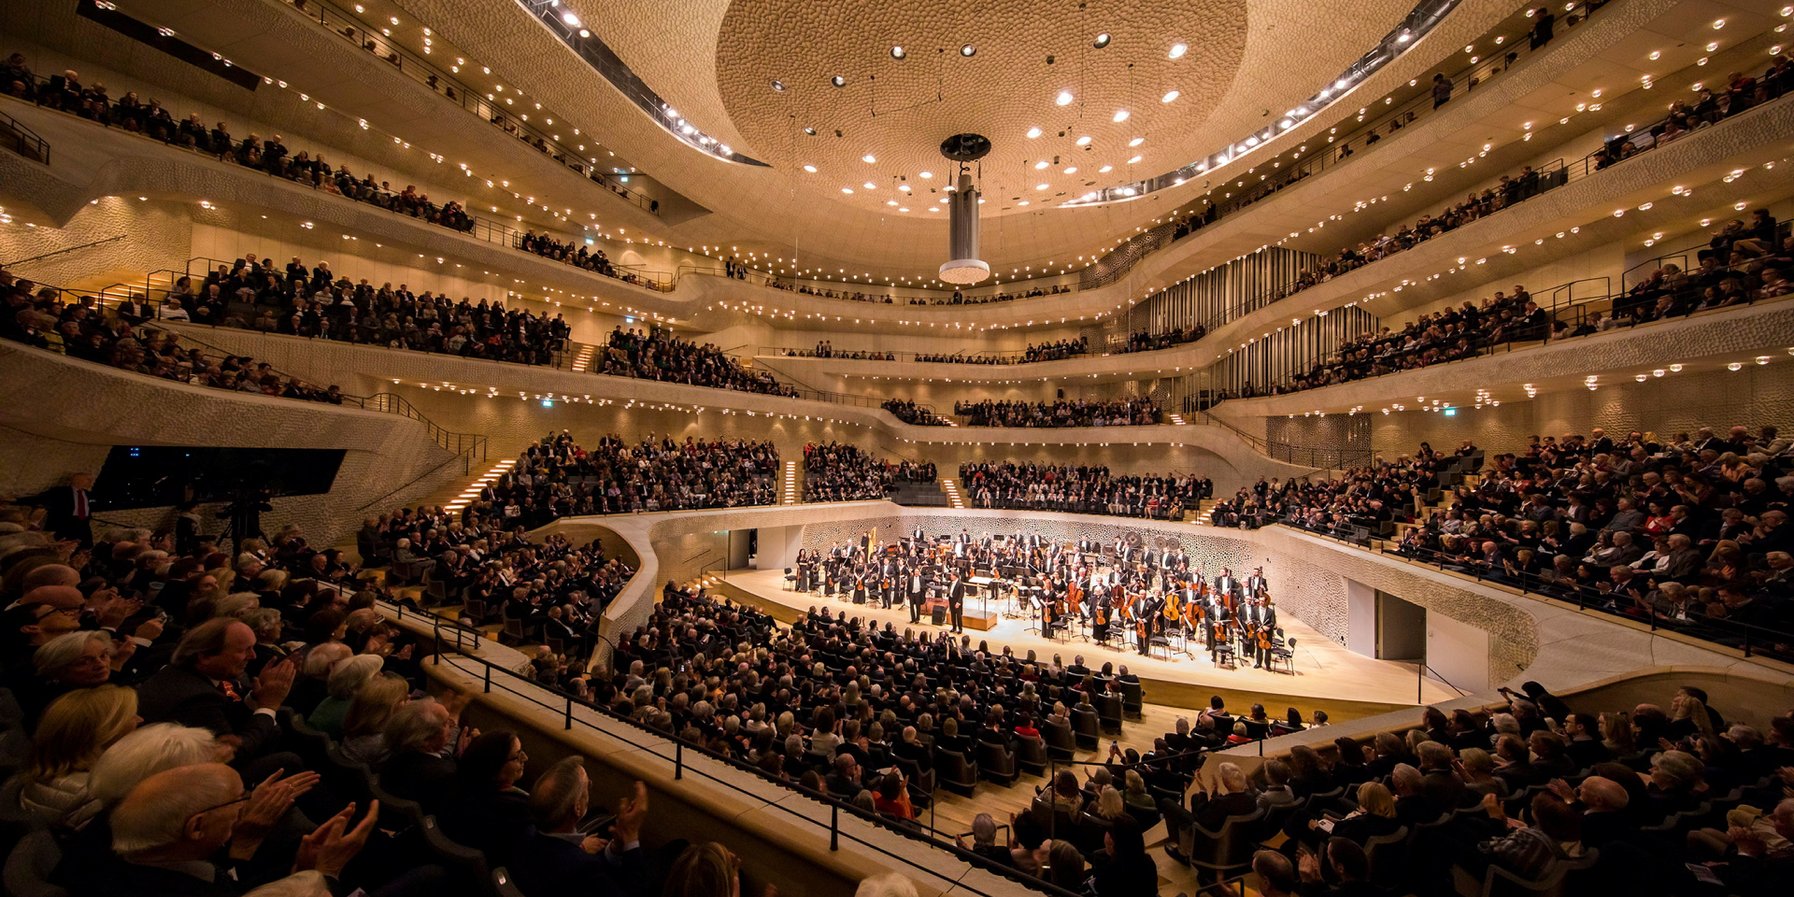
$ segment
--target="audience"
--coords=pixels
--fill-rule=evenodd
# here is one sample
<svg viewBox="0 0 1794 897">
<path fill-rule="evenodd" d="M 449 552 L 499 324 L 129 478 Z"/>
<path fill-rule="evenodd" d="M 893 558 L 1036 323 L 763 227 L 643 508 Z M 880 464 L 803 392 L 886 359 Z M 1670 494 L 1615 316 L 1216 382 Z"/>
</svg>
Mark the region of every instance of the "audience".
<svg viewBox="0 0 1794 897">
<path fill-rule="evenodd" d="M 1059 511 L 1177 520 L 1213 493 L 1212 481 L 1202 476 L 1111 476 L 1108 467 L 980 462 L 960 465 L 960 485 L 975 507 Z"/>
<path fill-rule="evenodd" d="M 827 444 L 808 443 L 804 448 L 804 502 L 873 500 L 886 498 L 898 482 L 933 482 L 937 477 L 933 462 L 891 461 L 879 460 L 857 446 L 831 442 Z"/>
<path fill-rule="evenodd" d="M 770 373 L 751 371 L 710 343 L 701 345 L 672 336 L 669 331 L 657 325 L 646 332 L 619 327 L 611 333 L 606 351 L 602 354 L 595 369 L 597 373 L 780 396 L 797 397 L 796 390 L 777 381 Z"/>
<path fill-rule="evenodd" d="M 1156 332 L 1146 330 L 1130 333 L 1125 343 L 1120 347 L 1112 350 L 1112 354 L 1124 354 L 1145 351 L 1155 351 L 1174 347 L 1201 339 L 1207 333 L 1207 328 L 1200 324 L 1195 324 L 1189 327 L 1164 330 Z"/>
<path fill-rule="evenodd" d="M 528 364 L 549 364 L 566 343 L 571 329 L 562 316 L 507 309 L 501 302 L 451 300 L 445 295 L 415 294 L 404 284 L 375 287 L 365 279 L 352 284 L 347 276 L 337 276 L 323 260 L 309 269 L 296 257 L 280 270 L 272 259 L 247 253 L 232 264 L 221 264 L 198 283 L 182 276 L 166 296 L 159 317 L 177 316 L 193 322 L 254 329 L 262 331 Z M 154 315 L 142 315 L 134 301 L 117 305 L 115 313 L 135 325 Z"/>
<path fill-rule="evenodd" d="M 953 426 L 949 420 L 940 416 L 927 407 L 910 400 L 892 398 L 884 401 L 881 407 L 890 412 L 901 421 L 909 424 L 921 426 Z"/>
<path fill-rule="evenodd" d="M 995 353 L 916 353 L 914 361 L 926 363 L 954 363 L 995 365 L 1018 364 L 1058 360 L 1085 355 L 1089 351 L 1087 338 L 1081 336 L 1075 340 L 1063 340 L 1037 345 L 1031 344 L 1019 354 L 1008 355 Z"/>
<path fill-rule="evenodd" d="M 0 295 L 5 305 L 0 311 L 0 337 L 112 367 L 194 385 L 341 405 L 345 399 L 338 386 L 318 387 L 279 372 L 266 363 L 244 356 L 208 354 L 200 348 L 183 345 L 181 335 L 133 323 L 120 314 L 108 318 L 91 296 L 69 301 L 54 287 L 39 287 L 0 268 Z"/>
<path fill-rule="evenodd" d="M 1051 403 L 1039 402 L 985 400 L 976 402 L 961 400 L 955 404 L 955 413 L 964 417 L 968 426 L 1050 428 L 1096 426 L 1126 426 L 1158 424 L 1162 422 L 1162 410 L 1149 398 L 1105 400 L 1057 400 Z"/>
</svg>

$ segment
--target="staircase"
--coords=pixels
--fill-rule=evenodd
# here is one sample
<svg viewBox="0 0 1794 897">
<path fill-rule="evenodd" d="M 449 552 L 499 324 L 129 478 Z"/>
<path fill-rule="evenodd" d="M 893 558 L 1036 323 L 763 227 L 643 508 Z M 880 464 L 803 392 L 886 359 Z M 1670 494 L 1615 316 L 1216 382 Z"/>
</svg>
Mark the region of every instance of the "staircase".
<svg viewBox="0 0 1794 897">
<path fill-rule="evenodd" d="M 956 479 L 942 477 L 940 481 L 940 488 L 947 498 L 948 506 L 956 510 L 963 510 L 968 506 L 961 492 Z"/>
<path fill-rule="evenodd" d="M 466 483 L 459 489 L 455 496 L 443 504 L 443 508 L 451 513 L 458 513 L 477 499 L 483 488 L 508 472 L 516 463 L 516 458 L 508 458 L 494 463 L 491 467 L 477 477 Z"/>
<path fill-rule="evenodd" d="M 780 483 L 780 494 L 779 505 L 792 505 L 801 503 L 803 499 L 803 486 L 801 468 L 796 460 L 785 460 L 783 464 L 783 468 Z"/>
<path fill-rule="evenodd" d="M 574 352 L 570 369 L 574 372 L 591 372 L 597 346 L 586 343 L 572 343 L 570 349 Z"/>
</svg>

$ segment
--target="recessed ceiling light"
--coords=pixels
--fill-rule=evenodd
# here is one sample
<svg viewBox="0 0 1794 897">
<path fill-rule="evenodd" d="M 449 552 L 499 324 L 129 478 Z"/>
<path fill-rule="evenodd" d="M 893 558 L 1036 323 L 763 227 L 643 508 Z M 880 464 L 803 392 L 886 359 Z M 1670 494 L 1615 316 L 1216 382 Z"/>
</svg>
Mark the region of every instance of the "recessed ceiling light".
<svg viewBox="0 0 1794 897">
<path fill-rule="evenodd" d="M 1174 60 L 1182 58 L 1186 53 L 1188 48 L 1186 44 L 1182 42 L 1178 42 L 1171 45 L 1168 52 L 1168 58 Z"/>
<path fill-rule="evenodd" d="M 780 80 L 774 78 L 771 82 L 771 86 L 775 91 L 782 92 L 786 90 L 786 85 Z"/>
<path fill-rule="evenodd" d="M 1136 147 L 1142 144 L 1145 138 L 1137 136 L 1131 139 L 1128 144 L 1129 147 Z"/>
<path fill-rule="evenodd" d="M 1162 96 L 1161 101 L 1164 105 L 1174 102 L 1181 95 L 1179 90 L 1173 89 L 1168 91 Z"/>
<path fill-rule="evenodd" d="M 1092 142 L 1092 138 L 1088 135 L 1082 135 L 1076 139 L 1075 143 L 1079 146 L 1086 146 Z"/>
<path fill-rule="evenodd" d="M 804 171 L 808 173 L 816 173 L 817 169 L 814 165 L 810 164 L 806 164 L 802 166 Z"/>
<path fill-rule="evenodd" d="M 1031 127 L 1026 133 L 1026 137 L 1029 139 L 1035 139 L 1041 136 L 1042 132 L 1042 128 L 1037 127 Z"/>
<path fill-rule="evenodd" d="M 1062 171 L 1066 174 L 1075 174 L 1078 170 L 1076 166 L 1068 166 Z"/>
<path fill-rule="evenodd" d="M 1037 162 L 1034 166 L 1036 170 L 1043 170 L 1049 166 L 1049 162 L 1045 160 L 1042 160 Z"/>
<path fill-rule="evenodd" d="M 920 171 L 919 176 L 923 179 L 931 179 L 933 176 L 933 172 L 924 170 L 926 171 Z"/>
<path fill-rule="evenodd" d="M 900 45 L 893 45 L 890 51 L 890 55 L 895 59 L 901 59 L 905 58 L 906 54 L 904 47 Z"/>
<path fill-rule="evenodd" d="M 960 54 L 964 57 L 971 57 L 975 55 L 977 49 L 971 44 L 964 44 L 960 49 Z"/>
<path fill-rule="evenodd" d="M 816 136 L 817 132 L 813 127 L 804 127 L 803 130 L 804 133 L 809 136 Z"/>
<path fill-rule="evenodd" d="M 1106 164 L 1099 168 L 1098 172 L 1103 174 L 1107 174 L 1113 170 L 1113 166 Z"/>
<path fill-rule="evenodd" d="M 840 189 L 842 193 L 850 195 L 854 193 L 854 190 L 850 187 L 844 187 Z"/>
<path fill-rule="evenodd" d="M 862 161 L 869 164 L 876 163 L 876 158 L 873 154 L 869 153 L 862 157 Z"/>
<path fill-rule="evenodd" d="M 894 207 L 898 205 L 897 200 L 887 200 L 885 205 Z"/>
<path fill-rule="evenodd" d="M 876 185 L 872 182 L 868 181 L 863 184 L 863 188 L 867 190 L 871 190 L 876 189 Z"/>
<path fill-rule="evenodd" d="M 1128 160 L 1128 164 L 1133 164 L 1137 163 L 1142 160 L 1142 155 L 1135 155 Z"/>
<path fill-rule="evenodd" d="M 846 80 L 844 76 L 838 74 L 831 77 L 831 81 L 832 85 L 838 88 L 845 86 Z"/>
<path fill-rule="evenodd" d="M 1038 191 L 1043 191 L 1049 189 L 1049 184 L 1045 183 L 1038 183 L 1035 188 Z"/>
<path fill-rule="evenodd" d="M 1096 35 L 1092 45 L 1097 49 L 1102 49 L 1109 45 L 1112 36 L 1107 32 L 1103 32 Z"/>
<path fill-rule="evenodd" d="M 1112 121 L 1116 123 L 1125 122 L 1130 116 L 1130 112 L 1125 109 L 1118 109 L 1112 117 Z"/>
<path fill-rule="evenodd" d="M 1056 96 L 1055 101 L 1056 105 L 1063 107 L 1071 104 L 1074 100 L 1073 94 L 1068 90 L 1061 90 Z"/>
</svg>

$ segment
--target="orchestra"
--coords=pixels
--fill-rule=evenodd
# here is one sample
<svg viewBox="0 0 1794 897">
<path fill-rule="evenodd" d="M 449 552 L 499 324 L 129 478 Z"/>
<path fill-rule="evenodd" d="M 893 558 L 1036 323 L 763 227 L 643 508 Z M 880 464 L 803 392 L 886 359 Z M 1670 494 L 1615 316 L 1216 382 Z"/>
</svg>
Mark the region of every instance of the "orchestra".
<svg viewBox="0 0 1794 897">
<path fill-rule="evenodd" d="M 911 623 L 947 624 L 954 633 L 964 632 L 966 601 L 979 598 L 1009 608 L 1012 616 L 1022 616 L 1046 638 L 1087 638 L 1100 645 L 1145 656 L 1206 653 L 1215 665 L 1250 662 L 1264 669 L 1286 644 L 1262 567 L 1242 577 L 1226 566 L 1212 576 L 1192 562 L 1174 538 L 1149 546 L 1140 533 L 1128 533 L 1107 544 L 1093 539 L 1057 543 L 1036 533 L 974 536 L 967 529 L 931 538 L 918 529 L 894 542 L 878 543 L 875 531 L 822 549 L 800 549 L 794 570 L 795 588 L 859 605 L 908 606 Z"/>
</svg>

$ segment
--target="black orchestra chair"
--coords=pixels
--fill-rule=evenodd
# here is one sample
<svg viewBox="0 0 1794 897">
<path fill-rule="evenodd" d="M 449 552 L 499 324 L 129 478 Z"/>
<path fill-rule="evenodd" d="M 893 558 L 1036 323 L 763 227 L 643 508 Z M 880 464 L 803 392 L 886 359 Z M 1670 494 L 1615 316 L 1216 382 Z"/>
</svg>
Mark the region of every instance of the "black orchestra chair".
<svg viewBox="0 0 1794 897">
<path fill-rule="evenodd" d="M 987 741 L 980 741 L 977 746 L 978 758 L 978 774 L 981 778 L 1005 786 L 1012 784 L 1018 776 L 1017 767 L 1017 755 L 1005 745 Z"/>
<path fill-rule="evenodd" d="M 1100 744 L 1101 724 L 1098 712 L 1092 708 L 1081 705 L 1071 708 L 1071 719 L 1077 747 L 1084 750 L 1097 750 Z"/>
<path fill-rule="evenodd" d="M 795 591 L 797 580 L 797 576 L 793 568 L 785 566 L 783 576 L 783 589 L 789 591 Z"/>
<path fill-rule="evenodd" d="M 1043 738 L 1038 736 L 1020 738 L 1015 754 L 1016 765 L 1023 771 L 1035 775 L 1044 775 L 1049 765 L 1049 749 Z"/>
<path fill-rule="evenodd" d="M 1214 656 L 1216 667 L 1238 668 L 1234 650 L 1234 644 L 1231 638 L 1218 641 Z"/>
<path fill-rule="evenodd" d="M 1280 663 L 1286 671 L 1293 675 L 1294 671 L 1293 660 L 1294 652 L 1297 642 L 1295 638 L 1289 638 L 1281 645 L 1274 642 L 1269 652 L 1268 667 L 1274 672 Z"/>
<path fill-rule="evenodd" d="M 1123 700 L 1119 694 L 1105 693 L 1096 696 L 1093 702 L 1096 708 L 1102 732 L 1113 735 L 1121 733 L 1123 713 Z"/>
</svg>

